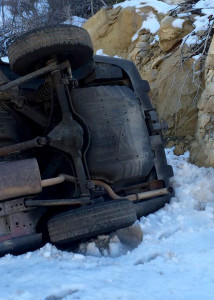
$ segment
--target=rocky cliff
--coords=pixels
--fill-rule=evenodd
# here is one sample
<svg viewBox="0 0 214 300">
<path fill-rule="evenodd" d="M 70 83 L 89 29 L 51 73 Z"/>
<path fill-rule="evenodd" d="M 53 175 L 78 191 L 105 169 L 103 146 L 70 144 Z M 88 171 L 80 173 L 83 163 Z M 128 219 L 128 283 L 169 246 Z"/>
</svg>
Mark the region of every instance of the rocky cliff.
<svg viewBox="0 0 214 300">
<path fill-rule="evenodd" d="M 210 9 L 212 0 L 191 1 L 195 4 L 170 4 L 155 0 L 138 1 L 133 0 L 123 2 L 111 8 L 103 9 L 87 21 L 84 26 L 89 32 L 92 38 L 95 50 L 106 55 L 117 56 L 132 60 L 136 65 L 143 79 L 149 80 L 151 89 L 150 96 L 161 118 L 166 119 L 169 127 L 166 133 L 166 138 L 170 147 L 175 145 L 175 153 L 180 154 L 187 150 L 192 152 L 192 160 L 200 165 L 214 165 L 214 152 L 213 148 L 214 142 L 214 109 L 212 105 L 214 101 L 214 41 L 210 47 L 213 31 L 212 27 L 214 10 Z M 209 46 L 210 50 L 208 55 Z"/>
</svg>

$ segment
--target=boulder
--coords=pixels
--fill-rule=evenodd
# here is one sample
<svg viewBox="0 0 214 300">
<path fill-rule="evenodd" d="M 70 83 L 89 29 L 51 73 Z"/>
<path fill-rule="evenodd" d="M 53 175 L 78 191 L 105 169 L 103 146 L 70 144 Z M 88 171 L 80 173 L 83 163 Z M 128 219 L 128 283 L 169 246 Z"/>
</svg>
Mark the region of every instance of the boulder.
<svg viewBox="0 0 214 300">
<path fill-rule="evenodd" d="M 189 21 L 189 20 L 175 18 L 170 16 L 166 16 L 161 22 L 160 25 L 159 34 L 158 32 L 159 37 L 159 41 L 160 47 L 163 51 L 169 51 L 175 45 L 182 40 L 184 36 L 185 36 L 193 30 L 193 27 Z"/>
<path fill-rule="evenodd" d="M 126 58 L 129 46 L 132 42 L 132 38 L 136 32 L 140 29 L 142 21 L 142 17 L 138 14 L 136 12 L 134 7 L 129 7 L 122 10 L 120 6 L 115 9 L 102 9 L 85 23 L 83 27 L 88 31 L 92 39 L 95 51 L 103 49 L 105 53 L 111 56 L 118 55 Z"/>
</svg>

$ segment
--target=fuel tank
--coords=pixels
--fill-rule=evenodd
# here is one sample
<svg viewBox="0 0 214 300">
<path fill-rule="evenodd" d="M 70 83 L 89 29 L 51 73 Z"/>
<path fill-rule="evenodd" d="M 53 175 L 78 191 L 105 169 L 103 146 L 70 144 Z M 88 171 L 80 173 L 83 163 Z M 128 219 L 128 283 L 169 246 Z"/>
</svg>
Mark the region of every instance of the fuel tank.
<svg viewBox="0 0 214 300">
<path fill-rule="evenodd" d="M 86 157 L 90 174 L 92 178 L 101 179 L 113 183 L 131 178 L 147 176 L 153 166 L 153 153 L 151 149 L 148 131 L 143 114 L 141 110 L 140 103 L 131 89 L 126 86 L 112 86 L 99 86 L 73 89 L 71 92 L 72 101 L 75 111 L 85 120 L 90 132 L 90 144 Z"/>
</svg>

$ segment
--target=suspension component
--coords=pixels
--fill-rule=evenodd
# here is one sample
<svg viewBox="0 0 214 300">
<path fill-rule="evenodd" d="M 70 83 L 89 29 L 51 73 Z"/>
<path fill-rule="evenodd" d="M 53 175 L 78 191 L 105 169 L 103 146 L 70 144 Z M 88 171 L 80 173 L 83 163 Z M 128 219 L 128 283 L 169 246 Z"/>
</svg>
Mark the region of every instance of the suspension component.
<svg viewBox="0 0 214 300">
<path fill-rule="evenodd" d="M 81 193 L 81 197 L 87 197 L 90 195 L 89 190 L 87 187 L 87 181 L 84 166 L 82 160 L 82 155 L 81 151 L 83 146 L 83 130 L 81 126 L 73 118 L 70 109 L 68 100 L 66 95 L 64 83 L 63 85 L 62 81 L 62 77 L 60 69 L 52 71 L 52 75 L 53 81 L 55 86 L 61 109 L 62 115 L 62 121 L 50 132 L 48 136 L 50 139 L 50 145 L 71 155 L 72 159 L 73 159 L 78 180 Z"/>
<path fill-rule="evenodd" d="M 38 94 L 39 98 L 45 101 L 50 101 L 52 96 L 52 88 L 50 80 L 46 79 L 46 80 L 43 85 L 41 85 L 38 91 Z"/>
<path fill-rule="evenodd" d="M 24 150 L 40 147 L 42 147 L 48 144 L 48 139 L 45 137 L 36 137 L 36 138 L 31 140 L 15 144 L 3 147 L 0 148 L 0 156 L 3 156 L 8 155 L 12 153 Z"/>
</svg>

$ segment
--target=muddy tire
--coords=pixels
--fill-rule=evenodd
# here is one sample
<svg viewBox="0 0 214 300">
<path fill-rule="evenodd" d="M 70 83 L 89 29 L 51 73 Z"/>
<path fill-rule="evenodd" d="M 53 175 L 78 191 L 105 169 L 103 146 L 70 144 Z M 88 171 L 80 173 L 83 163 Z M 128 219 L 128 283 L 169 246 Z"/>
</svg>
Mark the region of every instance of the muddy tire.
<svg viewBox="0 0 214 300">
<path fill-rule="evenodd" d="M 91 39 L 88 33 L 85 29 L 70 25 L 66 25 L 61 25 L 43 27 L 27 32 L 16 39 L 10 46 L 8 50 L 9 59 L 12 70 L 19 75 L 25 75 L 35 70 L 36 67 L 44 66 L 46 61 L 50 59 L 54 55 L 56 55 L 59 62 L 69 57 L 73 69 L 77 69 L 93 56 L 93 47 Z"/>
<path fill-rule="evenodd" d="M 61 214 L 57 215 L 48 221 L 48 230 L 50 239 L 52 243 L 57 244 L 63 244 L 95 236 L 101 234 L 109 233 L 109 232 L 132 225 L 137 219 L 136 214 L 133 203 L 128 200 L 122 200 L 112 201 L 106 202 L 83 207 L 78 209 L 71 210 Z"/>
</svg>

